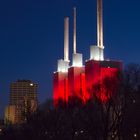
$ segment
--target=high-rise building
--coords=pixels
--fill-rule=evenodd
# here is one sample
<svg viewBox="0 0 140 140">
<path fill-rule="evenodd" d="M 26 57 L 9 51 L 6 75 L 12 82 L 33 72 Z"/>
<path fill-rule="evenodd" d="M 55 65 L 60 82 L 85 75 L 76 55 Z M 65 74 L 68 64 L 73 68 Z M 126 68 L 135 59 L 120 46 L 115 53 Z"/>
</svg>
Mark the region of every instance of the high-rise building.
<svg viewBox="0 0 140 140">
<path fill-rule="evenodd" d="M 5 113 L 5 122 L 8 122 L 14 124 L 22 123 L 26 121 L 26 115 L 28 115 L 28 113 L 32 113 L 32 112 L 36 111 L 38 105 L 37 92 L 38 85 L 29 80 L 18 80 L 15 82 L 11 83 L 10 88 L 10 99 L 9 104 L 6 108 Z"/>
</svg>

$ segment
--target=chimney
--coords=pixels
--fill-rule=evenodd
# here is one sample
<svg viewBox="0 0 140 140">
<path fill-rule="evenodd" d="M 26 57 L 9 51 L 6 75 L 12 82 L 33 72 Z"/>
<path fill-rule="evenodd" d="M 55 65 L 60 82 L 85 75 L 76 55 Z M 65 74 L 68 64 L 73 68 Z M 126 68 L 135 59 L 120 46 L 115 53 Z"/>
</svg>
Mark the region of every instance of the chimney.
<svg viewBox="0 0 140 140">
<path fill-rule="evenodd" d="M 76 8 L 75 6 L 73 10 L 74 12 L 74 23 L 73 28 L 74 26 L 73 33 L 73 53 L 76 54 Z"/>
<path fill-rule="evenodd" d="M 102 0 L 97 0 L 97 45 L 99 48 L 100 61 L 101 60 L 105 59 L 104 58 L 103 49 L 104 49 L 103 40 L 103 5 Z"/>
<path fill-rule="evenodd" d="M 77 53 L 76 48 L 76 9 L 74 6 L 73 10 L 74 12 L 74 16 L 73 29 L 73 57 L 72 66 L 77 67 L 81 67 L 83 66 L 82 62 L 83 64 L 82 60 L 83 62 L 82 58 L 82 54 L 81 53 Z"/>
<path fill-rule="evenodd" d="M 67 17 L 65 17 L 64 22 L 64 61 L 69 61 L 69 18 Z"/>
</svg>

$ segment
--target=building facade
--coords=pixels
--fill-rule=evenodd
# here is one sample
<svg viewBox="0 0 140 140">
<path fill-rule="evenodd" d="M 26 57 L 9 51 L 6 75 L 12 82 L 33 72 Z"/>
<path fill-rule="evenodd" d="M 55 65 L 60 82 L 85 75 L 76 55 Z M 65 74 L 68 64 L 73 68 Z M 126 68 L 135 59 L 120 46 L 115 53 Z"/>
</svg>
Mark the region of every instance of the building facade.
<svg viewBox="0 0 140 140">
<path fill-rule="evenodd" d="M 122 62 L 120 61 L 116 61 L 106 60 L 102 61 L 90 60 L 86 62 L 85 67 L 85 71 L 86 79 L 85 77 L 86 85 L 86 94 L 89 95 L 89 98 L 95 97 L 99 98 L 102 102 L 106 102 L 109 98 L 111 98 L 113 94 L 117 93 L 117 90 L 121 81 L 122 77 Z"/>
<path fill-rule="evenodd" d="M 37 94 L 38 85 L 29 80 L 18 80 L 15 82 L 11 83 L 10 88 L 10 99 L 9 104 L 6 108 L 5 113 L 5 122 L 7 123 L 18 124 L 22 123 L 26 121 L 26 116 L 35 111 L 36 111 L 38 105 L 38 101 Z"/>
</svg>

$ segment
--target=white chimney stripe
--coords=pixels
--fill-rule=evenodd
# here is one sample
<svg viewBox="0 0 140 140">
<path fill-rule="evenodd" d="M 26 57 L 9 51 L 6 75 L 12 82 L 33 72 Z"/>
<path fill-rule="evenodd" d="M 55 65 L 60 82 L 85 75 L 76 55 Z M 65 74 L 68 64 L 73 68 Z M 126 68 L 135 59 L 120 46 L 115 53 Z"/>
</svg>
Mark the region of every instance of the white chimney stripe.
<svg viewBox="0 0 140 140">
<path fill-rule="evenodd" d="M 74 29 L 73 34 L 73 53 L 76 54 L 76 7 L 74 7 L 74 27 L 73 31 Z"/>
<path fill-rule="evenodd" d="M 64 20 L 64 59 L 65 61 L 69 61 L 69 19 L 67 16 Z"/>
</svg>

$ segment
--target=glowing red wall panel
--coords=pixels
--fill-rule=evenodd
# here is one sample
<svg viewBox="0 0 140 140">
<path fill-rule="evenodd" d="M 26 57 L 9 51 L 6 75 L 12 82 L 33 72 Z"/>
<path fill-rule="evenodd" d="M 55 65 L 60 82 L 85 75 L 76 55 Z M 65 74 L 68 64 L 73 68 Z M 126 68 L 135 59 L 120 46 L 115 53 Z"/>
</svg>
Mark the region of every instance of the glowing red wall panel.
<svg viewBox="0 0 140 140">
<path fill-rule="evenodd" d="M 91 60 L 86 62 L 85 70 L 85 74 L 86 88 L 86 94 L 88 95 L 89 99 L 91 98 L 93 94 L 93 90 L 94 86 L 96 86 L 99 82 L 100 68 L 99 63 L 100 62 Z"/>
<path fill-rule="evenodd" d="M 68 82 L 67 73 L 61 72 L 56 72 L 55 74 L 54 72 L 53 83 L 53 95 L 54 105 L 57 106 L 59 100 L 64 101 L 62 102 L 67 102 L 68 100 Z"/>
<path fill-rule="evenodd" d="M 100 61 L 90 60 L 86 62 L 85 68 L 86 86 L 86 91 L 89 96 L 89 98 L 93 98 L 91 97 L 95 96 L 99 98 L 104 102 L 106 102 L 112 94 L 113 92 L 114 94 L 114 90 L 117 90 L 118 86 L 118 84 L 117 84 L 120 79 L 120 77 L 119 75 L 122 71 L 122 63 L 117 61 Z M 110 87 L 107 87 L 107 85 L 110 81 Z"/>
<path fill-rule="evenodd" d="M 115 94 L 116 94 L 118 86 L 118 84 L 119 80 L 120 80 L 118 76 L 119 72 L 118 68 L 112 68 L 108 67 L 108 68 L 101 67 L 100 72 L 100 93 L 98 94 L 100 99 L 104 102 L 105 102 L 109 99 Z"/>
<path fill-rule="evenodd" d="M 72 97 L 76 97 L 81 99 L 84 100 L 85 96 L 85 71 L 84 67 L 71 67 L 70 69 L 69 67 L 68 73 L 69 89 L 69 98 Z"/>
<path fill-rule="evenodd" d="M 82 94 L 82 98 L 83 102 L 86 102 L 89 98 L 86 92 L 85 79 L 85 70 L 84 73 L 81 74 L 81 80 Z"/>
</svg>

